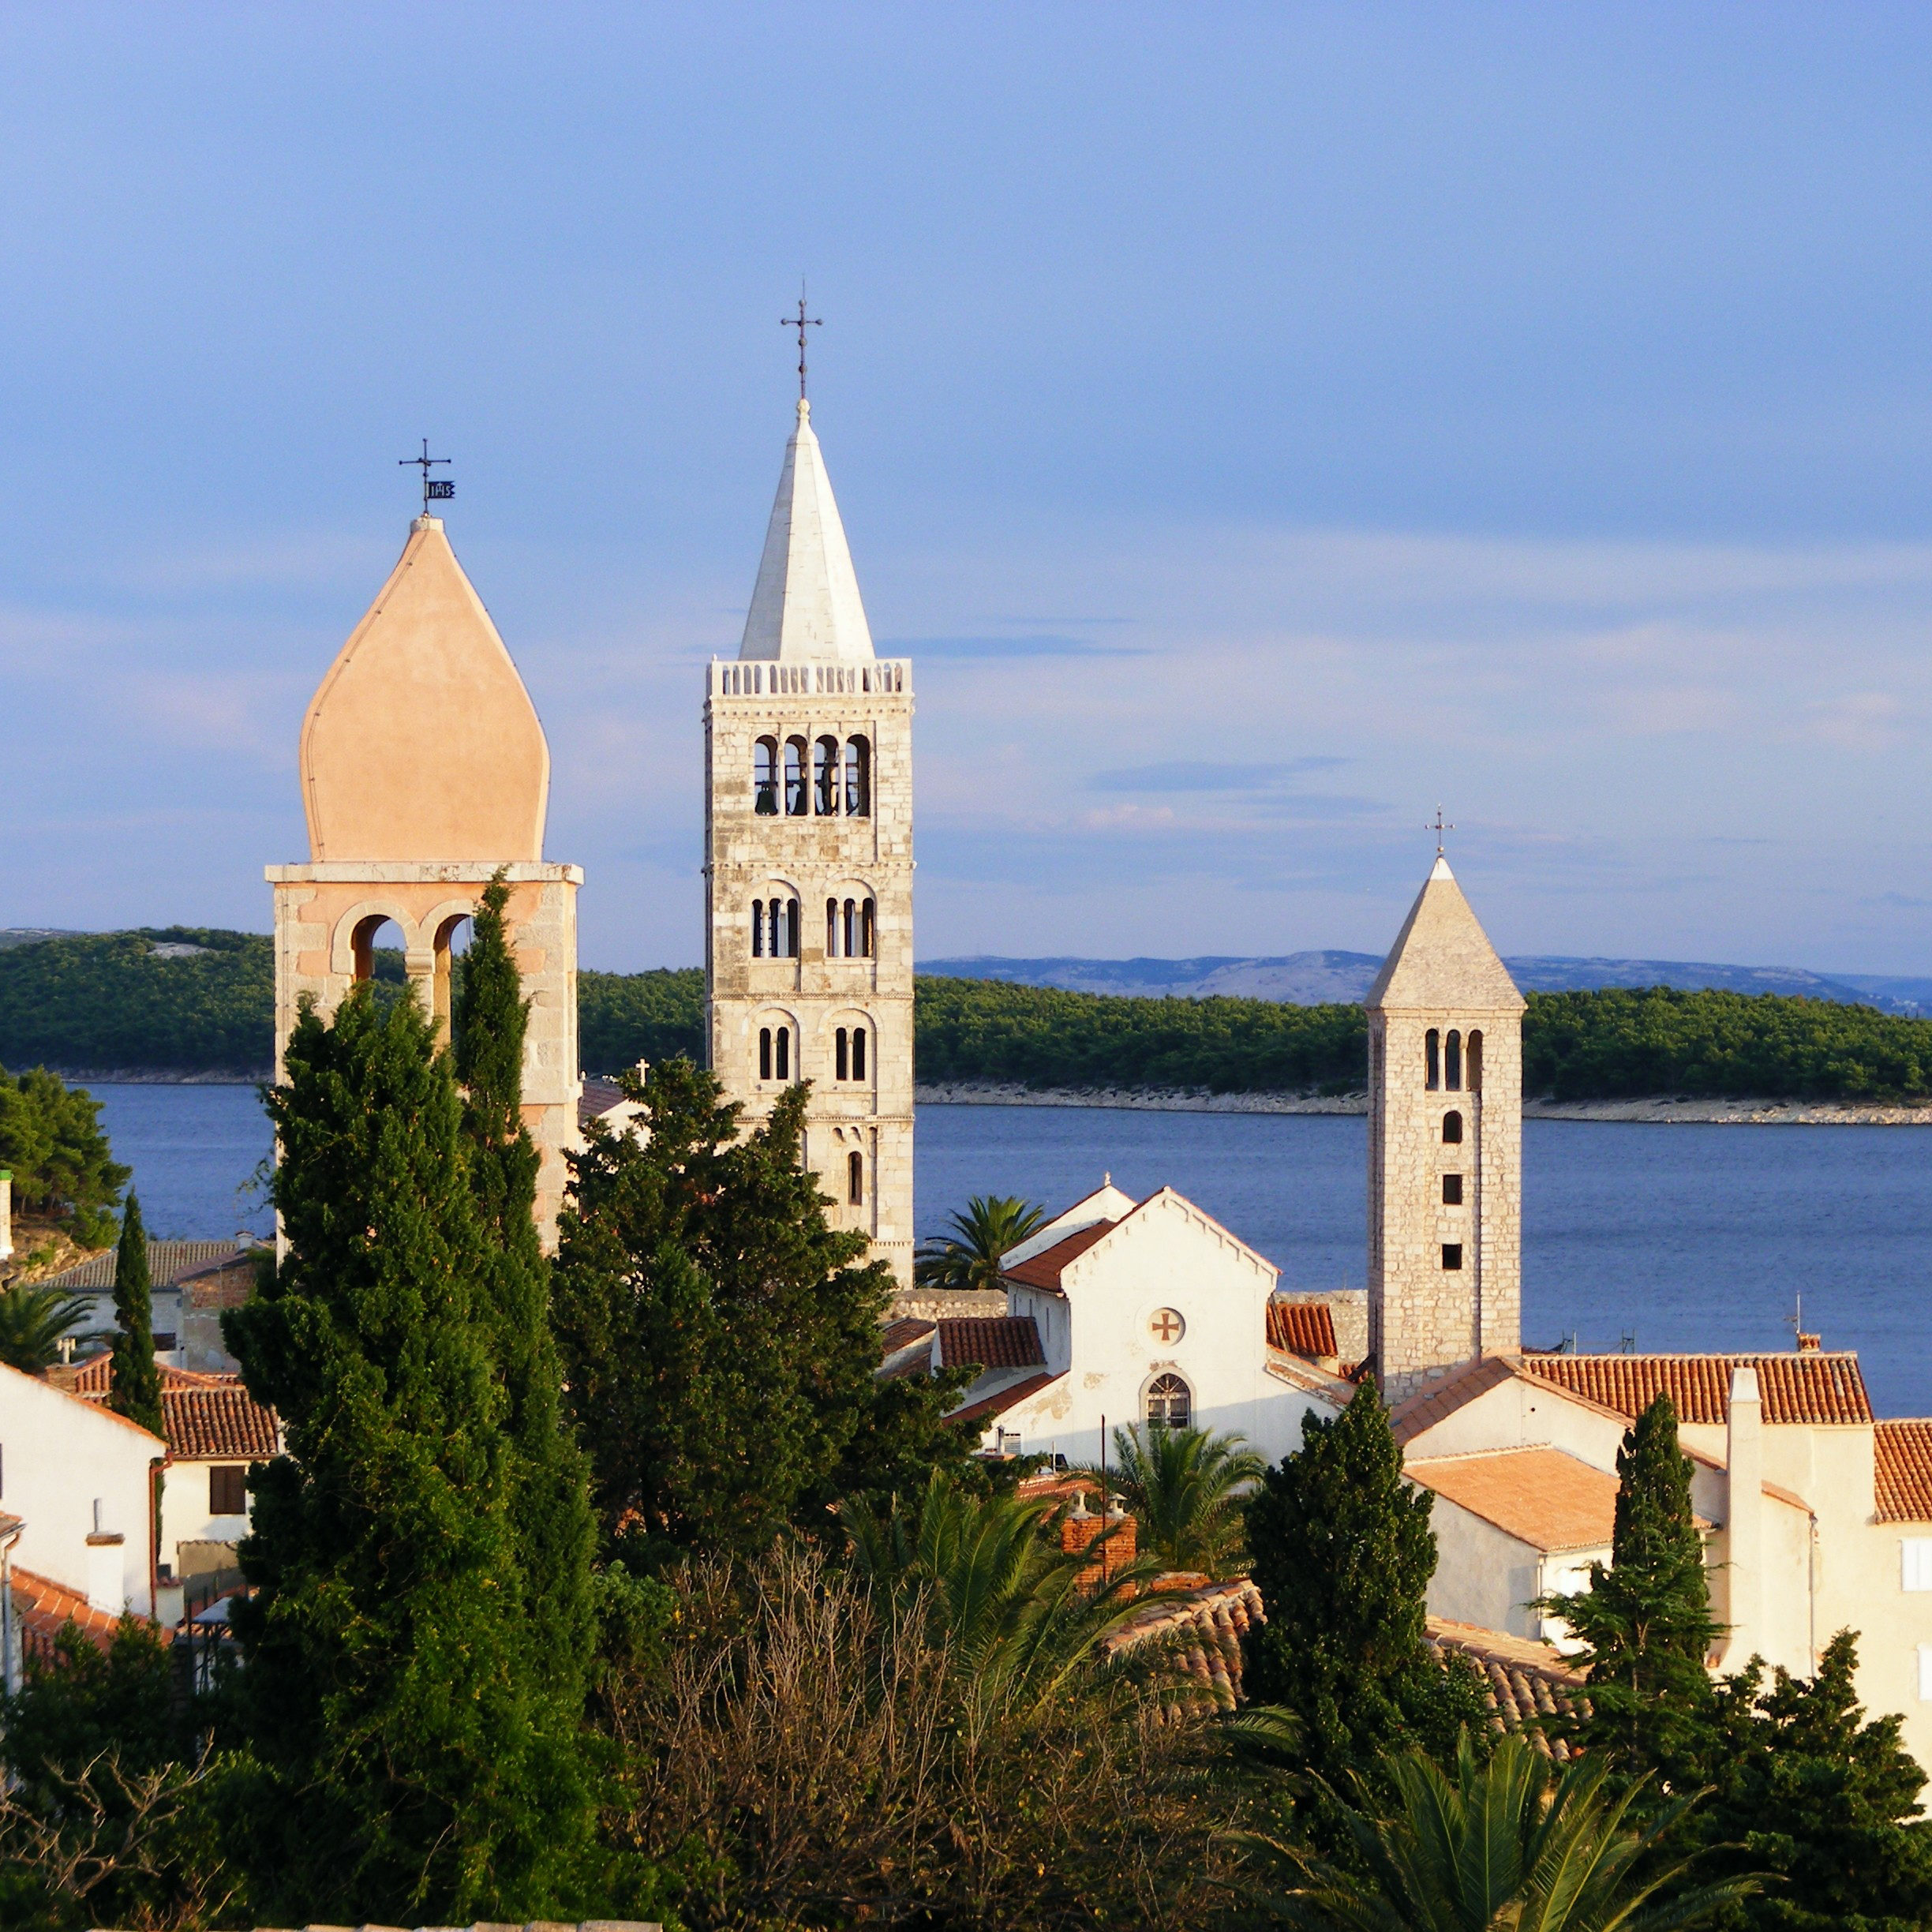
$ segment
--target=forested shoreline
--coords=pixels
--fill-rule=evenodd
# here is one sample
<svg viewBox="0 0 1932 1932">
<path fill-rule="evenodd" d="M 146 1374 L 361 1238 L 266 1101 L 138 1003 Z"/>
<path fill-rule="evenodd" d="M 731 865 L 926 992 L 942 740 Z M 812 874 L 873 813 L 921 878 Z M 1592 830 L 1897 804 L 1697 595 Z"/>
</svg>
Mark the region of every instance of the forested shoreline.
<svg viewBox="0 0 1932 1932">
<path fill-rule="evenodd" d="M 1364 1085 L 1365 1020 L 1355 1005 L 1297 1006 L 1248 998 L 1144 998 L 930 976 L 915 987 L 916 1073 L 921 1083 L 1004 1083 L 1034 1088 L 1167 1090 L 1219 1094 L 1346 1094 Z M 1932 1099 L 1932 1022 L 1803 998 L 1656 988 L 1530 994 L 1525 1024 L 1525 1094 L 1577 1102 L 1659 1097 L 1896 1103 Z M 0 949 L 0 1065 L 195 1076 L 259 1076 L 271 1060 L 273 957 L 268 937 L 217 930 L 173 927 L 52 938 Z M 688 968 L 579 974 L 580 1057 L 596 1073 L 702 1051 L 702 974 Z M 378 956 L 378 977 L 400 981 L 400 956 Z"/>
</svg>

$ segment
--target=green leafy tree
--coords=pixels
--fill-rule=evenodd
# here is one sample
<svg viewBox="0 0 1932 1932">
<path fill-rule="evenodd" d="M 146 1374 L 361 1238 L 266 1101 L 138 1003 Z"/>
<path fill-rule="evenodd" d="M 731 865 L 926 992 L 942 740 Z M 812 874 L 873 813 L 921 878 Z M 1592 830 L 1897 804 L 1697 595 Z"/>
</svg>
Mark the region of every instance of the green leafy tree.
<svg viewBox="0 0 1932 1932">
<path fill-rule="evenodd" d="M 1215 1579 L 1233 1575 L 1245 1565 L 1245 1499 L 1267 1474 L 1267 1461 L 1238 1432 L 1220 1432 L 1196 1428 L 1170 1428 L 1154 1424 L 1144 1432 L 1137 1425 L 1114 1430 L 1114 1461 L 1103 1471 L 1093 1466 L 1084 1471 L 1118 1495 L 1138 1521 L 1140 1548 L 1169 1571 L 1205 1573 Z"/>
<path fill-rule="evenodd" d="M 0 1360 L 26 1373 L 38 1374 L 61 1358 L 62 1341 L 80 1332 L 92 1317 L 93 1303 L 89 1297 L 66 1295 L 54 1287 L 15 1282 L 0 1290 Z"/>
<path fill-rule="evenodd" d="M 223 1325 L 253 1395 L 279 1412 L 290 1452 L 254 1470 L 253 1528 L 239 1554 L 254 1593 L 232 1612 L 245 1662 L 238 1682 L 258 1776 L 237 1804 L 237 1822 L 263 1916 L 421 1921 L 578 1916 L 590 1878 L 591 1823 L 577 1709 L 552 1690 L 524 1611 L 533 1598 L 511 1514 L 516 1491 L 496 1351 L 502 1325 L 485 1302 L 500 1279 L 473 1195 L 451 1066 L 412 994 L 384 1009 L 358 988 L 328 1024 L 306 1009 L 287 1043 L 285 1081 L 267 1096 L 279 1153 L 272 1189 L 288 1249 L 274 1277 Z"/>
<path fill-rule="evenodd" d="M 1713 1691 L 1705 1661 L 1722 1627 L 1712 1619 L 1702 1549 L 1690 1500 L 1691 1462 L 1679 1448 L 1676 1412 L 1668 1395 L 1659 1394 L 1627 1432 L 1619 1453 L 1612 1564 L 1592 1564 L 1588 1592 L 1544 1599 L 1538 1608 L 1563 1618 L 1587 1647 L 1591 1716 L 1580 1721 L 1580 1739 L 1593 1750 L 1608 1753 L 1627 1777 L 1657 1773 L 1673 1784 L 1696 1779 L 1692 1762 L 1712 1712 Z"/>
<path fill-rule="evenodd" d="M 1417 1743 L 1447 1758 L 1462 1724 L 1481 1727 L 1488 1715 L 1473 1670 L 1437 1661 L 1426 1642 L 1425 1590 L 1437 1561 L 1428 1492 L 1403 1481 L 1402 1454 L 1375 1384 L 1365 1381 L 1339 1417 L 1305 1417 L 1303 1446 L 1268 1471 L 1245 1507 L 1247 1540 L 1253 1577 L 1268 1610 L 1268 1622 L 1246 1638 L 1249 1694 L 1294 1711 L 1304 1726 L 1303 1764 L 1334 1785 L 1353 1772 L 1376 1773 L 1385 1750 Z"/>
<path fill-rule="evenodd" d="M 645 1114 L 638 1133 L 616 1136 L 593 1125 L 561 1219 L 552 1301 L 571 1412 L 591 1457 L 593 1502 L 607 1542 L 643 1569 L 682 1549 L 757 1550 L 792 1520 L 822 1526 L 838 1496 L 916 1493 L 934 1463 L 966 1464 L 978 1432 L 941 1417 L 949 1383 L 878 1382 L 879 1323 L 894 1285 L 884 1263 L 865 1263 L 866 1237 L 826 1226 L 824 1200 L 800 1156 L 807 1089 L 792 1088 L 761 1125 L 740 1140 L 736 1106 L 724 1103 L 716 1077 L 679 1058 L 623 1080 Z"/>
<path fill-rule="evenodd" d="M 951 1233 L 925 1243 L 915 1259 L 914 1279 L 922 1289 L 949 1293 L 1002 1289 L 1001 1256 L 1029 1238 L 1048 1219 L 1042 1208 L 1016 1197 L 973 1196 L 964 1211 L 950 1216 Z"/>
<path fill-rule="evenodd" d="M 1925 1773 L 1900 1742 L 1900 1718 L 1892 1715 L 1867 1722 L 1853 1687 L 1858 1661 L 1854 1634 L 1843 1631 L 1831 1641 L 1808 1682 L 1777 1670 L 1767 1686 L 1761 1660 L 1718 1686 L 1712 1720 L 1698 1752 L 1698 1774 L 1713 1788 L 1692 1820 L 1713 1870 L 1762 1870 L 1773 1878 L 1765 1893 L 1732 1911 L 1725 1922 L 1763 1932 L 1908 1932 L 1932 1922 L 1932 1824 L 1919 1815 Z"/>
<path fill-rule="evenodd" d="M 36 1067 L 13 1078 L 0 1068 L 0 1166 L 12 1170 L 15 1205 L 23 1214 L 44 1216 L 63 1225 L 76 1241 L 84 1247 L 104 1245 L 114 1234 L 113 1209 L 120 1189 L 129 1178 L 129 1170 L 113 1162 L 108 1138 L 98 1125 L 99 1103 L 83 1088 L 70 1088 L 43 1068 Z M 0 952 L 0 964 L 11 956 Z"/>
<path fill-rule="evenodd" d="M 131 1191 L 127 1196 L 118 1242 L 114 1299 L 118 1325 L 113 1344 L 108 1406 L 157 1436 L 165 1436 L 159 1368 L 155 1357 L 152 1321 L 152 1279 L 145 1233 L 137 1198 Z"/>
<path fill-rule="evenodd" d="M 589 1503 L 587 1462 L 563 1419 L 560 1363 L 549 1322 L 550 1271 L 534 1219 L 540 1158 L 522 1117 L 522 1078 L 528 1008 L 504 924 L 509 889 L 501 871 L 488 885 L 476 912 L 453 1010 L 455 1073 L 464 1094 L 462 1121 L 470 1177 L 487 1250 L 487 1276 L 477 1312 L 496 1323 L 495 1350 L 507 1402 L 503 1425 L 510 1445 L 510 1518 L 529 1589 L 532 1651 L 556 1694 L 582 1705 L 597 1624 L 590 1567 L 596 1533 Z"/>
<path fill-rule="evenodd" d="M 1396 1801 L 1387 1814 L 1372 1804 L 1345 1814 L 1361 1876 L 1260 1841 L 1279 1863 L 1302 1866 L 1303 1881 L 1258 1901 L 1281 1921 L 1326 1932 L 1482 1932 L 1488 1927 L 1537 1928 L 1539 1932 L 1662 1932 L 1711 1923 L 1722 1909 L 1756 1889 L 1750 1878 L 1690 1884 L 1687 1859 L 1661 1851 L 1690 1802 L 1680 1799 L 1640 1828 L 1627 1821 L 1637 1788 L 1612 1795 L 1608 1765 L 1598 1757 L 1571 1763 L 1551 1788 L 1551 1765 L 1520 1733 L 1507 1738 L 1481 1763 L 1466 1731 L 1458 1741 L 1451 1779 L 1425 1754 L 1413 1750 L 1391 1759 L 1386 1769 Z"/>
</svg>

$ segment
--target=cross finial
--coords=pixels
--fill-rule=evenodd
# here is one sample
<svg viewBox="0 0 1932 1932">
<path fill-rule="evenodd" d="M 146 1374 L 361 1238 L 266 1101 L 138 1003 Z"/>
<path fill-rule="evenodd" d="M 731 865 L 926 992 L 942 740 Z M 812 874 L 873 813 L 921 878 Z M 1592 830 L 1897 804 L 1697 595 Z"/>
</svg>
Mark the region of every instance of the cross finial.
<svg viewBox="0 0 1932 1932">
<path fill-rule="evenodd" d="M 428 515 L 429 504 L 433 500 L 444 500 L 454 499 L 454 481 L 433 478 L 430 473 L 433 466 L 450 465 L 451 459 L 432 459 L 428 453 L 427 437 L 422 439 L 421 454 L 417 458 L 399 459 L 399 466 L 416 466 L 421 470 L 423 497 L 423 515 Z"/>
<path fill-rule="evenodd" d="M 809 316 L 803 283 L 797 315 L 780 318 L 781 325 L 796 331 L 799 355 L 798 367 L 801 402 L 805 399 L 807 391 L 807 328 L 822 325 L 822 319 Z"/>
<path fill-rule="evenodd" d="M 1440 803 L 1433 822 L 1425 824 L 1425 829 L 1435 831 L 1437 837 L 1437 856 L 1439 859 L 1444 856 L 1443 836 L 1447 831 L 1455 829 L 1454 824 L 1445 820 L 1442 807 Z"/>
</svg>

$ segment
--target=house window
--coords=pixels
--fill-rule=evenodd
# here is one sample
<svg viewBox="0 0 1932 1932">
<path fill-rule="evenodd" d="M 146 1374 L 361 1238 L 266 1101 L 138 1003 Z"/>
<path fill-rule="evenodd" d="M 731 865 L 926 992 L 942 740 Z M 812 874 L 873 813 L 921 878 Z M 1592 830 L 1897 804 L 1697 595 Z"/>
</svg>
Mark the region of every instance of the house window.
<svg viewBox="0 0 1932 1932">
<path fill-rule="evenodd" d="M 1932 1591 L 1932 1537 L 1916 1537 L 1901 1539 L 1901 1587 L 1908 1592 Z"/>
<path fill-rule="evenodd" d="M 1441 1249 L 1442 1267 L 1444 1271 L 1460 1271 L 1463 1265 L 1463 1249 L 1462 1244 L 1443 1244 Z"/>
<path fill-rule="evenodd" d="M 863 1181 L 863 1158 L 861 1153 L 853 1151 L 848 1155 L 848 1204 L 857 1206 L 862 1205 L 864 1199 Z"/>
<path fill-rule="evenodd" d="M 1146 1419 L 1148 1425 L 1181 1428 L 1189 1426 L 1191 1414 L 1191 1392 L 1187 1383 L 1178 1374 L 1165 1373 L 1156 1377 L 1148 1387 L 1146 1401 Z"/>
<path fill-rule="evenodd" d="M 245 1465 L 212 1466 L 208 1470 L 210 1515 L 245 1515 L 248 1508 Z"/>
<path fill-rule="evenodd" d="M 1451 1111 L 1444 1115 L 1442 1132 L 1442 1139 L 1444 1144 L 1455 1145 L 1460 1144 L 1463 1138 L 1463 1121 L 1460 1112 Z"/>
<path fill-rule="evenodd" d="M 1448 1206 L 1460 1206 L 1463 1201 L 1463 1177 L 1458 1173 L 1444 1174 L 1442 1178 L 1442 1203 Z"/>
<path fill-rule="evenodd" d="M 1429 1091 L 1436 1091 L 1440 1086 L 1440 1037 L 1438 1030 L 1431 1028 L 1425 1034 L 1425 1088 Z"/>
</svg>

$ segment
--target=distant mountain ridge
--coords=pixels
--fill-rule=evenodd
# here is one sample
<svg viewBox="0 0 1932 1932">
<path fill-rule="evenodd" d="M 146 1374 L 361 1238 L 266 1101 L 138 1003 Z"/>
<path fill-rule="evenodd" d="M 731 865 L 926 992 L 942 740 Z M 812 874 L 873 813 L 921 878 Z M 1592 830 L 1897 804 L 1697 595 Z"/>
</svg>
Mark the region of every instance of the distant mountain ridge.
<svg viewBox="0 0 1932 1932">
<path fill-rule="evenodd" d="M 1098 994 L 1197 998 L 1219 996 L 1257 998 L 1297 1005 L 1360 1002 L 1382 963 L 1380 956 L 1324 949 L 1274 957 L 1208 956 L 1189 959 L 968 957 L 921 961 L 918 972 L 934 976 L 991 979 Z M 1555 992 L 1655 986 L 1808 998 L 1915 1017 L 1932 1010 L 1932 977 L 1857 975 L 1825 975 L 1801 968 L 1740 967 L 1716 963 L 1521 955 L 1504 962 L 1523 991 Z"/>
</svg>

